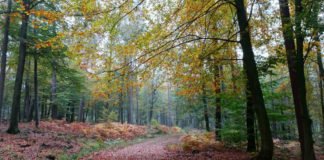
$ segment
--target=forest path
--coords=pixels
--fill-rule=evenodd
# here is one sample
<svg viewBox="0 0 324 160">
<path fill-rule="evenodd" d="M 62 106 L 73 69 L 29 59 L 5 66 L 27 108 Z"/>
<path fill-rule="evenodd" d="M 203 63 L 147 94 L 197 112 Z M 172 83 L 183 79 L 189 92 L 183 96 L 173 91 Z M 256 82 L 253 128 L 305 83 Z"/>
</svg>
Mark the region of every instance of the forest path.
<svg viewBox="0 0 324 160">
<path fill-rule="evenodd" d="M 83 159 L 102 160 L 106 159 L 113 160 L 149 160 L 164 159 L 168 159 L 167 156 L 168 151 L 166 150 L 166 146 L 170 144 L 176 144 L 180 142 L 179 140 L 180 136 L 181 135 L 168 135 L 159 137 L 156 138 L 150 139 L 141 143 L 136 144 L 128 146 L 124 148 L 115 150 L 105 150 L 97 152 L 87 157 L 83 158 Z"/>
</svg>

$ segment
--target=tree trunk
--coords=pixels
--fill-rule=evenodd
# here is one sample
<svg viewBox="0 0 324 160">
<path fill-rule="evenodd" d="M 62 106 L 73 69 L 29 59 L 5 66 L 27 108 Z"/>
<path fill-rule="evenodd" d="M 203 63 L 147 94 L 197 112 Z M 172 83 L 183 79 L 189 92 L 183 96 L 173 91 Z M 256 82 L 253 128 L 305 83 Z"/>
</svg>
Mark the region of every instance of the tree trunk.
<svg viewBox="0 0 324 160">
<path fill-rule="evenodd" d="M 79 122 L 84 122 L 84 112 L 85 100 L 83 95 L 80 99 L 79 112 L 79 116 L 78 119 L 79 117 Z"/>
<path fill-rule="evenodd" d="M 220 73 L 222 69 L 222 66 L 218 65 L 215 64 L 214 69 L 214 76 L 215 94 L 216 97 L 215 100 L 216 107 L 215 112 L 215 136 L 216 140 L 221 140 L 221 136 L 220 132 L 221 128 L 221 100 L 220 96 L 221 92 L 221 80 Z"/>
<path fill-rule="evenodd" d="M 258 73 L 251 42 L 248 22 L 245 8 L 244 4 L 244 0 L 235 0 L 237 10 L 237 14 L 240 31 L 240 42 L 242 47 L 243 53 L 243 65 L 246 75 L 250 91 L 253 102 L 254 109 L 257 116 L 258 124 L 260 132 L 261 140 L 261 150 L 256 158 L 260 160 L 271 160 L 273 155 L 273 144 L 271 131 L 269 121 L 264 102 L 263 95 L 258 77 Z"/>
<path fill-rule="evenodd" d="M 301 1 L 297 0 L 295 2 L 296 20 L 296 38 L 297 50 L 294 42 L 293 27 L 290 18 L 290 13 L 289 9 L 288 0 L 279 0 L 280 8 L 280 12 L 283 30 L 284 42 L 286 50 L 287 56 L 288 66 L 293 96 L 299 136 L 299 140 L 301 145 L 302 157 L 303 160 L 314 160 L 315 156 L 313 146 L 313 141 L 311 127 L 311 120 L 309 116 L 307 105 L 306 94 L 306 88 L 304 72 L 303 47 L 303 37 L 301 29 L 301 13 L 302 9 L 301 5 Z"/>
<path fill-rule="evenodd" d="M 23 119 L 27 120 L 28 118 L 31 107 L 31 99 L 30 92 L 29 77 L 30 68 L 31 64 L 29 59 L 28 63 L 27 68 L 28 66 L 27 70 L 25 82 L 25 90 L 24 105 L 24 112 L 23 110 L 24 114 Z"/>
<path fill-rule="evenodd" d="M 153 118 L 153 114 L 154 104 L 155 94 L 156 90 L 154 86 L 154 84 L 152 81 L 152 88 L 151 99 L 151 103 L 149 111 L 149 123 L 148 121 L 149 125 L 150 125 Z"/>
<path fill-rule="evenodd" d="M 128 100 L 127 116 L 127 122 L 128 124 L 132 124 L 133 122 L 132 114 L 133 106 L 133 86 L 129 84 L 129 83 L 133 83 L 132 79 L 133 81 L 133 79 L 131 74 L 129 74 L 128 80 L 129 78 L 128 86 L 128 96 L 127 94 Z"/>
<path fill-rule="evenodd" d="M 250 93 L 248 92 L 252 89 L 248 89 L 248 85 L 247 84 L 246 93 L 246 118 L 247 136 L 247 142 L 248 140 L 247 148 L 247 152 L 255 152 L 256 150 L 256 145 L 255 138 L 256 138 L 254 130 L 255 130 L 254 127 L 255 118 L 253 108 L 253 101 Z"/>
<path fill-rule="evenodd" d="M 51 113 L 52 111 L 51 116 L 52 119 L 57 119 L 58 117 L 58 110 L 56 102 L 56 93 L 57 83 L 56 72 L 55 63 L 53 63 L 52 66 L 53 68 L 52 73 L 51 88 Z"/>
<path fill-rule="evenodd" d="M 172 103 L 171 105 L 172 101 L 171 94 L 171 85 L 172 85 L 170 81 L 168 84 L 167 96 L 168 100 L 168 109 L 167 124 L 168 126 L 172 126 L 173 124 L 172 116 L 171 109 L 172 111 L 171 107 Z"/>
<path fill-rule="evenodd" d="M 139 121 L 140 117 L 139 116 L 139 88 L 140 87 L 136 86 L 136 124 L 140 124 Z"/>
<path fill-rule="evenodd" d="M 4 35 L 1 48 L 2 53 L 1 58 L 1 63 L 0 80 L 0 124 L 2 119 L 2 117 L 1 116 L 3 103 L 4 95 L 4 89 L 6 72 L 7 54 L 8 49 L 9 37 L 10 19 L 11 8 L 12 4 L 11 0 L 8 0 L 8 12 L 5 19 L 4 30 Z"/>
<path fill-rule="evenodd" d="M 37 55 L 35 55 L 34 58 L 34 97 L 35 103 L 34 101 L 35 109 L 35 125 L 37 129 L 39 125 L 39 107 L 38 103 L 39 105 L 38 100 L 38 82 L 37 75 L 38 77 L 37 72 Z"/>
<path fill-rule="evenodd" d="M 33 100 L 32 102 L 31 100 L 30 110 L 29 110 L 27 122 L 31 122 L 33 118 L 34 111 L 35 105 L 34 106 L 35 100 Z"/>
<path fill-rule="evenodd" d="M 24 68 L 26 55 L 27 41 L 27 32 L 29 15 L 27 15 L 24 11 L 22 14 L 21 12 L 22 20 L 20 31 L 20 36 L 19 34 L 20 40 L 19 53 L 18 64 L 14 88 L 14 92 L 12 104 L 12 108 L 11 115 L 10 124 L 8 129 L 7 132 L 11 134 L 15 134 L 20 132 L 18 126 L 18 117 L 20 105 L 21 89 L 22 85 Z M 29 0 L 24 0 L 23 3 L 25 7 L 26 10 L 29 10 Z"/>
<path fill-rule="evenodd" d="M 124 117 L 123 112 L 124 114 L 123 107 L 124 109 L 123 104 L 124 106 L 123 97 L 123 90 L 121 90 L 121 92 L 119 94 L 119 120 L 123 125 L 124 121 Z"/>
<path fill-rule="evenodd" d="M 208 104 L 206 90 L 205 82 L 203 82 L 202 89 L 202 98 L 204 110 L 204 115 L 206 130 L 207 131 L 209 132 L 210 131 L 209 120 L 208 108 Z"/>
</svg>

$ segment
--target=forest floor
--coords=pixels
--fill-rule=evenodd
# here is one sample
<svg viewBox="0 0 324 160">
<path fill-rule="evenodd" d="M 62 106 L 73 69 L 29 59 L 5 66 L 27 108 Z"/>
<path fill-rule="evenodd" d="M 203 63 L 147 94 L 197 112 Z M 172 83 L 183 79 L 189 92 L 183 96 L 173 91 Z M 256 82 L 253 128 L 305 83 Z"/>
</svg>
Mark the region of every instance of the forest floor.
<svg viewBox="0 0 324 160">
<path fill-rule="evenodd" d="M 146 159 L 153 160 L 157 159 L 162 160 L 206 160 L 210 159 L 219 160 L 245 160 L 249 159 L 254 155 L 244 152 L 245 144 L 233 147 L 214 140 L 213 134 L 209 133 L 194 133 L 186 134 L 179 132 L 178 128 L 169 128 L 165 126 L 160 126 L 152 129 L 142 126 L 114 123 L 102 123 L 98 124 L 78 123 L 67 123 L 63 121 L 41 121 L 39 129 L 35 128 L 33 123 L 20 123 L 19 126 L 21 132 L 16 135 L 10 135 L 5 132 L 8 126 L 7 124 L 0 124 L 0 160 L 15 160 L 54 159 L 71 160 L 75 159 L 86 160 L 102 160 L 106 159 L 119 160 L 144 160 Z M 300 159 L 299 143 L 295 141 L 290 141 L 274 140 L 275 148 L 274 159 L 279 160 L 296 160 Z M 322 147 L 314 146 L 317 154 L 317 159 L 324 159 L 324 151 Z"/>
<path fill-rule="evenodd" d="M 210 159 L 217 160 L 247 160 L 252 157 L 242 151 L 231 149 L 232 150 L 223 148 L 219 150 L 199 151 L 195 151 L 185 152 L 181 150 L 175 149 L 172 147 L 181 143 L 180 140 L 182 135 L 166 135 L 148 140 L 144 142 L 128 146 L 124 148 L 112 150 L 105 150 L 93 153 L 83 158 L 82 160 L 101 160 L 105 159 L 122 160 L 206 160 Z"/>
</svg>

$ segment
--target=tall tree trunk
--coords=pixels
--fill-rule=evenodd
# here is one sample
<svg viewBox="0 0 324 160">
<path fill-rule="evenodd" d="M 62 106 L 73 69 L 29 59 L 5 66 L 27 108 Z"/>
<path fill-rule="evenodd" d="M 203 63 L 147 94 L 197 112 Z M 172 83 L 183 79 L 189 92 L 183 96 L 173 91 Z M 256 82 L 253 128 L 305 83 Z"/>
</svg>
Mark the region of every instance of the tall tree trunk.
<svg viewBox="0 0 324 160">
<path fill-rule="evenodd" d="M 133 122 L 132 109 L 133 111 L 133 86 L 129 83 L 133 83 L 133 78 L 131 74 L 131 72 L 128 77 L 129 82 L 128 83 L 128 95 L 127 93 L 128 101 L 127 116 L 127 122 L 128 124 L 132 124 Z"/>
<path fill-rule="evenodd" d="M 18 126 L 18 120 L 20 104 L 21 90 L 23 78 L 24 68 L 26 55 L 27 43 L 27 32 L 29 15 L 27 15 L 24 11 L 21 15 L 22 21 L 20 31 L 20 36 L 19 34 L 20 40 L 19 53 L 18 64 L 14 88 L 14 92 L 12 104 L 12 108 L 11 115 L 10 124 L 8 129 L 7 132 L 11 134 L 15 134 L 20 132 Z M 29 10 L 29 4 L 30 4 L 29 0 L 24 0 L 23 3 L 26 10 Z"/>
<path fill-rule="evenodd" d="M 247 152 L 255 152 L 256 150 L 256 145 L 255 138 L 256 138 L 254 130 L 255 130 L 254 127 L 255 118 L 253 108 L 253 101 L 250 93 L 248 92 L 252 89 L 248 89 L 248 83 L 246 86 L 246 118 L 247 136 L 247 142 L 248 140 L 247 148 Z"/>
<path fill-rule="evenodd" d="M 56 93 L 57 83 L 56 72 L 55 63 L 54 61 L 52 65 L 53 69 L 52 72 L 51 89 L 51 108 L 50 106 L 51 110 L 51 118 L 53 119 L 57 119 L 58 117 L 58 111 L 56 99 Z"/>
<path fill-rule="evenodd" d="M 206 130 L 207 131 L 209 132 L 210 130 L 209 121 L 208 106 L 207 96 L 205 82 L 203 82 L 202 87 L 202 98 L 204 111 L 204 115 Z"/>
<path fill-rule="evenodd" d="M 248 22 L 245 8 L 244 4 L 244 0 L 235 0 L 237 10 L 237 14 L 240 31 L 240 41 L 243 52 L 243 65 L 246 75 L 250 91 L 253 102 L 253 106 L 256 114 L 257 115 L 258 125 L 260 131 L 261 141 L 261 150 L 256 158 L 262 160 L 271 160 L 273 155 L 273 144 L 271 131 L 268 116 L 266 110 L 260 83 L 258 77 L 258 73 L 251 42 Z"/>
<path fill-rule="evenodd" d="M 24 112 L 23 110 L 24 114 L 23 119 L 27 120 L 28 118 L 31 107 L 31 99 L 30 92 L 29 77 L 30 68 L 31 64 L 30 60 L 28 60 L 27 71 L 25 81 L 25 90 L 24 105 Z"/>
<path fill-rule="evenodd" d="M 79 121 L 80 122 L 84 122 L 84 113 L 85 99 L 83 95 L 80 99 L 79 112 L 79 117 L 78 115 Z"/>
<path fill-rule="evenodd" d="M 313 146 L 313 141 L 311 127 L 311 120 L 309 116 L 307 105 L 306 94 L 306 88 L 304 71 L 303 48 L 303 35 L 301 29 L 301 13 L 302 9 L 301 5 L 301 1 L 297 0 L 295 1 L 296 27 L 296 40 L 297 48 L 296 50 L 294 39 L 293 31 L 293 27 L 290 18 L 290 13 L 289 9 L 288 0 L 279 0 L 280 8 L 280 12 L 282 24 L 284 40 L 287 56 L 288 66 L 293 96 L 299 136 L 299 140 L 301 145 L 302 157 L 303 160 L 314 160 L 315 156 Z"/>
<path fill-rule="evenodd" d="M 34 55 L 34 97 L 35 113 L 35 125 L 37 129 L 39 125 L 39 110 L 38 95 L 38 80 L 37 75 L 38 77 L 37 70 L 37 55 Z"/>
<path fill-rule="evenodd" d="M 44 98 L 44 96 L 40 101 L 41 106 L 41 110 L 40 113 L 41 111 L 40 119 L 44 119 L 45 107 L 44 103 L 42 101 L 46 100 Z"/>
<path fill-rule="evenodd" d="M 1 58 L 1 63 L 0 80 L 0 124 L 2 119 L 1 115 L 4 97 L 4 89 L 6 72 L 7 54 L 8 49 L 9 37 L 10 19 L 11 8 L 12 4 L 11 0 L 8 0 L 8 4 L 7 8 L 8 12 L 5 19 L 4 29 L 3 34 L 4 32 L 4 35 L 1 48 L 2 53 Z"/>
<path fill-rule="evenodd" d="M 154 105 L 155 94 L 156 90 L 153 81 L 152 84 L 152 88 L 151 99 L 151 103 L 149 111 L 149 122 L 148 122 L 150 126 L 153 117 L 153 113 Z"/>
<path fill-rule="evenodd" d="M 34 99 L 32 102 L 31 100 L 30 109 L 28 115 L 28 117 L 27 122 L 31 122 L 33 120 L 33 116 L 35 107 L 35 103 L 34 105 L 35 101 Z"/>
<path fill-rule="evenodd" d="M 140 124 L 139 121 L 140 120 L 139 113 L 139 88 L 140 87 L 136 86 L 136 124 Z"/>
<path fill-rule="evenodd" d="M 168 126 L 172 126 L 173 124 L 172 116 L 171 109 L 172 111 L 171 106 L 172 101 L 171 96 L 171 85 L 172 85 L 170 81 L 168 84 L 167 96 L 168 100 L 168 109 L 167 124 Z"/>
<path fill-rule="evenodd" d="M 220 96 L 221 92 L 221 80 L 220 73 L 222 69 L 222 66 L 218 65 L 217 66 L 215 61 L 214 72 L 214 76 L 215 94 L 216 97 L 215 100 L 216 107 L 215 112 L 215 130 L 216 140 L 221 140 L 221 136 L 220 132 L 221 128 L 221 100 Z"/>
<path fill-rule="evenodd" d="M 123 91 L 123 86 L 122 84 L 121 90 L 119 94 L 119 120 L 123 125 L 124 121 L 124 112 L 123 107 L 124 109 L 124 103 L 123 98 L 124 100 Z"/>
</svg>

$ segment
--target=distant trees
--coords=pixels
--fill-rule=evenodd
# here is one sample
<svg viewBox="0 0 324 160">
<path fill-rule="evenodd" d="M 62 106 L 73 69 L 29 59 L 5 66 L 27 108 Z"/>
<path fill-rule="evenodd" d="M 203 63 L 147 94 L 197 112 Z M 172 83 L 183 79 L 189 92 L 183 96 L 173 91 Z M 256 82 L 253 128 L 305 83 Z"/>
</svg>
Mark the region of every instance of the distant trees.
<svg viewBox="0 0 324 160">
<path fill-rule="evenodd" d="M 236 0 L 232 1 L 157 1 L 110 1 L 104 4 L 94 1 L 49 2 L 24 0 L 20 3 L 10 1 L 0 2 L 7 9 L 0 12 L 5 18 L 3 24 L 3 31 L 0 85 L 0 111 L 6 112 L 2 118 L 7 119 L 10 113 L 10 125 L 8 133 L 19 133 L 18 122 L 35 120 L 37 127 L 39 118 L 52 120 L 65 119 L 69 122 L 76 120 L 83 122 L 97 122 L 114 121 L 152 125 L 162 124 L 202 129 L 215 132 L 216 140 L 227 141 L 235 143 L 247 140 L 247 151 L 259 151 L 257 159 L 271 159 L 273 154 L 273 145 L 272 138 L 296 139 L 296 128 L 301 144 L 303 159 L 314 159 L 313 139 L 318 138 L 312 132 L 318 133 L 319 124 L 324 118 L 317 110 L 321 109 L 324 115 L 323 80 L 324 73 L 321 50 L 322 23 L 319 19 L 321 1 L 294 0 L 289 5 L 287 0 L 279 0 L 280 8 L 280 15 L 278 15 L 271 1 Z M 319 81 L 312 81 L 315 74 Z M 24 105 L 19 104 L 23 95 Z M 295 109 L 295 114 L 291 113 L 291 109 Z M 256 147 L 260 139 L 262 144 Z M 310 116 L 314 117 L 312 125 Z M 275 25 L 281 21 L 281 26 Z M 12 103 L 11 109 L 7 106 Z M 20 29 L 19 35 L 15 34 Z M 306 108 L 311 105 L 315 107 Z"/>
</svg>

